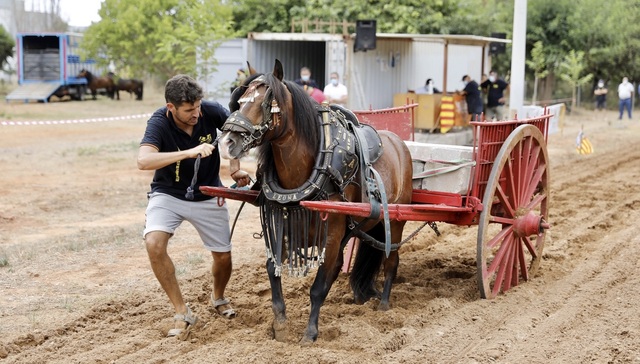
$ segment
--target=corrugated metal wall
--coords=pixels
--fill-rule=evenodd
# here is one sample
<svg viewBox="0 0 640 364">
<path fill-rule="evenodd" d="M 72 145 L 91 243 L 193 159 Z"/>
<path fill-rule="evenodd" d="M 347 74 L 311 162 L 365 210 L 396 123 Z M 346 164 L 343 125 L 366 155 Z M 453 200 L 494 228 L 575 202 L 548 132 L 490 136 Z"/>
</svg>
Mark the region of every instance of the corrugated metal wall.
<svg viewBox="0 0 640 364">
<path fill-rule="evenodd" d="M 241 68 L 246 69 L 248 39 L 234 39 L 222 43 L 215 51 L 214 58 L 217 60 L 216 71 L 200 76 L 198 80 L 203 87 L 207 99 L 214 100 L 227 107 L 229 100 L 231 86 L 237 77 L 237 70 Z"/>
<path fill-rule="evenodd" d="M 326 43 L 323 41 L 282 41 L 260 40 L 252 40 L 250 43 L 248 56 L 252 66 L 259 72 L 270 72 L 273 70 L 275 59 L 279 59 L 283 64 L 285 75 L 285 79 L 294 80 L 300 77 L 300 68 L 306 66 L 311 70 L 311 78 L 315 80 L 322 89 L 325 84 L 326 64 Z"/>
</svg>

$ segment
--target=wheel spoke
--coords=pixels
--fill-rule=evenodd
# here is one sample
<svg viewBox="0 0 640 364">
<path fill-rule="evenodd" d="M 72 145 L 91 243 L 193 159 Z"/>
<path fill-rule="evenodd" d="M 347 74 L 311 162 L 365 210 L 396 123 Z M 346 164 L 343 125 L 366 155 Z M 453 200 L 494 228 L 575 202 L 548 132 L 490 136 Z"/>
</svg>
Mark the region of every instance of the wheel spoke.
<svg viewBox="0 0 640 364">
<path fill-rule="evenodd" d="M 546 199 L 547 195 L 547 193 L 541 193 L 537 195 L 533 197 L 533 198 L 524 208 L 528 211 L 533 209 L 540 204 Z"/>
<path fill-rule="evenodd" d="M 503 283 L 503 287 L 502 291 L 504 292 L 510 289 L 511 287 L 513 277 L 513 273 L 515 257 L 517 250 L 517 238 L 512 234 L 511 239 L 505 240 L 504 244 L 508 246 L 508 253 L 506 262 L 503 263 L 504 268 L 505 276 Z"/>
<path fill-rule="evenodd" d="M 488 249 L 493 249 L 496 245 L 498 243 L 504 240 L 505 236 L 512 231 L 512 226 L 507 227 L 509 228 L 505 228 L 499 233 L 485 244 Z"/>
<path fill-rule="evenodd" d="M 503 229 L 508 230 L 508 234 L 504 235 L 504 239 L 502 239 L 502 243 L 499 247 L 495 254 L 493 259 L 490 265 L 487 269 L 487 273 L 490 275 L 493 275 L 499 267 L 506 254 L 508 253 L 508 244 L 505 243 L 513 236 L 512 229 Z"/>
<path fill-rule="evenodd" d="M 540 151 L 540 147 L 538 146 L 534 148 L 532 154 L 529 159 L 526 169 L 526 175 L 524 178 L 523 187 L 524 187 L 521 191 L 520 201 L 527 201 L 529 197 L 533 194 L 543 174 L 546 169 L 546 166 L 541 166 L 538 160 L 539 155 Z"/>
<path fill-rule="evenodd" d="M 523 244 L 521 242 L 521 238 L 515 242 L 517 246 L 517 254 L 518 262 L 514 265 L 514 269 L 513 286 L 517 286 L 519 284 L 520 272 L 522 272 L 523 280 L 528 280 L 528 271 L 523 248 Z"/>
<path fill-rule="evenodd" d="M 506 196 L 505 192 L 502 188 L 502 186 L 498 185 L 496 189 L 496 194 L 500 202 L 503 206 L 505 208 L 505 212 L 508 217 L 514 217 L 515 215 L 515 211 L 511 204 L 509 200 L 508 196 Z"/>
<path fill-rule="evenodd" d="M 538 254 L 534 246 L 533 246 L 529 237 L 523 237 L 522 239 L 523 243 L 527 248 L 533 259 L 534 259 L 538 258 Z M 537 244 L 537 238 L 536 240 L 536 246 Z"/>
</svg>

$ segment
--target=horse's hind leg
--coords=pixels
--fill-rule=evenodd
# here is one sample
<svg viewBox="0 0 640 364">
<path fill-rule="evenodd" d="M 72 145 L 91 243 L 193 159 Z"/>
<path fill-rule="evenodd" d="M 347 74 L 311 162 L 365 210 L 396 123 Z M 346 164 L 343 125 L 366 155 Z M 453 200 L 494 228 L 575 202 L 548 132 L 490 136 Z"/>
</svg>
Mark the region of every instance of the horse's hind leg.
<svg viewBox="0 0 640 364">
<path fill-rule="evenodd" d="M 266 265 L 270 283 L 272 295 L 272 308 L 274 315 L 274 320 L 272 324 L 273 336 L 276 341 L 282 342 L 286 342 L 288 334 L 288 328 L 286 322 L 286 308 L 283 297 L 281 281 L 281 277 L 275 275 L 275 266 L 272 260 L 268 258 Z"/>
</svg>

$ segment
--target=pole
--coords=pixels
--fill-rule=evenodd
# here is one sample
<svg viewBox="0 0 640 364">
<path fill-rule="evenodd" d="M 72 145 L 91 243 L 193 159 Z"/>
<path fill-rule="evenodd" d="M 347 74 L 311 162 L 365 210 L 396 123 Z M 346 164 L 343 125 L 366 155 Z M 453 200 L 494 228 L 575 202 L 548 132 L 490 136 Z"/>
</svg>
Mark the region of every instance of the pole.
<svg viewBox="0 0 640 364">
<path fill-rule="evenodd" d="M 520 110 L 522 109 L 524 101 L 525 58 L 526 54 L 526 31 L 527 9 L 527 0 L 515 0 L 514 9 L 513 31 L 512 44 L 512 50 L 511 71 L 509 104 L 510 110 L 510 116 L 516 114 L 523 114 Z"/>
</svg>

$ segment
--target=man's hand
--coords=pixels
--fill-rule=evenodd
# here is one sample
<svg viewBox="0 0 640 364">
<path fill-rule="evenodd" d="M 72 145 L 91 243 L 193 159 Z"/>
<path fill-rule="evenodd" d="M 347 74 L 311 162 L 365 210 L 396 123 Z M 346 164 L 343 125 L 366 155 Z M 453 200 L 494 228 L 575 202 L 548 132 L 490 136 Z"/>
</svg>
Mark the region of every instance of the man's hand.
<svg viewBox="0 0 640 364">
<path fill-rule="evenodd" d="M 231 173 L 231 175 L 232 179 L 236 182 L 238 187 L 242 187 L 246 186 L 250 183 L 251 179 L 249 175 L 246 171 L 240 170 L 236 170 L 235 172 Z"/>
<path fill-rule="evenodd" d="M 206 157 L 210 156 L 215 148 L 212 144 L 204 143 L 186 151 L 189 153 L 189 158 L 195 158 L 200 154 L 202 158 L 206 158 Z"/>
</svg>

